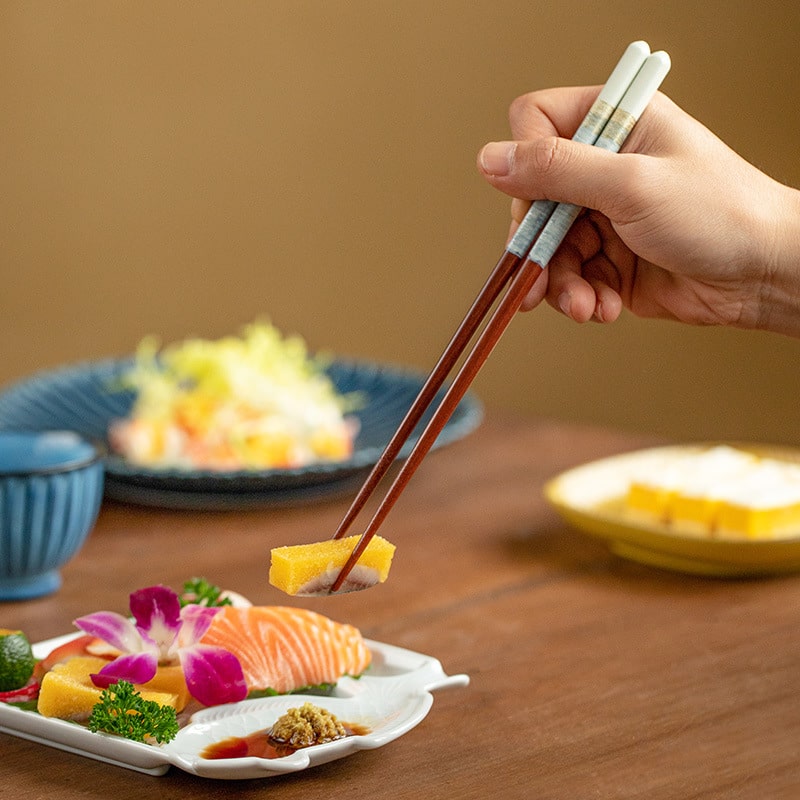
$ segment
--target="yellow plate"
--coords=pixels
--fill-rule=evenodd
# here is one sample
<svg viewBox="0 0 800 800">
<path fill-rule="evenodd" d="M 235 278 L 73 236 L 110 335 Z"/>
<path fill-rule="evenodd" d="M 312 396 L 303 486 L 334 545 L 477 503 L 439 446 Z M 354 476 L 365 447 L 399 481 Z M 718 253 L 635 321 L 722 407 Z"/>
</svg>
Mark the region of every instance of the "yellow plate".
<svg viewBox="0 0 800 800">
<path fill-rule="evenodd" d="M 675 571 L 710 576 L 728 577 L 767 575 L 800 571 L 800 530 L 769 540 L 743 540 L 728 538 L 705 538 L 675 526 L 645 522 L 626 513 L 624 500 L 631 477 L 652 459 L 701 449 L 709 445 L 689 445 L 654 448 L 620 455 L 593 462 L 570 470 L 551 480 L 544 488 L 545 496 L 566 521 L 585 533 L 604 541 L 612 552 L 626 559 Z M 765 456 L 800 461 L 800 451 L 788 448 L 734 444 L 734 446 Z"/>
</svg>

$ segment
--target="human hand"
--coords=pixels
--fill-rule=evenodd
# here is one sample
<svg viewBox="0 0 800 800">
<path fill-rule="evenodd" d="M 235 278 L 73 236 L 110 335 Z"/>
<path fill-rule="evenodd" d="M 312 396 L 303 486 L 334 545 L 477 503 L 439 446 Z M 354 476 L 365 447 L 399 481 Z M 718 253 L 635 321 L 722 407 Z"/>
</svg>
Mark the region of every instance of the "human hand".
<svg viewBox="0 0 800 800">
<path fill-rule="evenodd" d="M 580 216 L 522 307 L 530 310 L 543 299 L 577 321 L 614 321 L 625 306 L 638 316 L 672 319 L 695 324 L 716 324 L 769 329 L 800 336 L 800 194 L 760 172 L 662 94 L 655 95 L 618 155 L 562 138 L 573 134 L 598 93 L 598 86 L 537 91 L 517 99 L 509 110 L 513 141 L 485 145 L 478 157 L 478 167 L 491 184 L 515 198 L 512 204 L 512 234 L 533 199 L 544 198 L 583 205 L 587 210 Z"/>
</svg>

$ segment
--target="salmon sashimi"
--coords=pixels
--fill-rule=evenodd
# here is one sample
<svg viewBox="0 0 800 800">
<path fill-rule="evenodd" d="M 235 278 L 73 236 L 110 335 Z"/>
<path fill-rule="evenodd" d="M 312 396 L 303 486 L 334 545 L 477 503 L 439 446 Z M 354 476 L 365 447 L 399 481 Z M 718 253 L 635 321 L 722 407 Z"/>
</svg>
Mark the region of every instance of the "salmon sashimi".
<svg viewBox="0 0 800 800">
<path fill-rule="evenodd" d="M 257 606 L 241 608 L 226 605 L 214 618 L 201 642 L 225 648 L 239 659 L 250 694 L 286 693 L 309 687 L 336 683 L 342 676 L 360 676 L 371 662 L 371 654 L 359 630 L 353 626 L 337 622 L 311 610 L 280 606 Z"/>
</svg>

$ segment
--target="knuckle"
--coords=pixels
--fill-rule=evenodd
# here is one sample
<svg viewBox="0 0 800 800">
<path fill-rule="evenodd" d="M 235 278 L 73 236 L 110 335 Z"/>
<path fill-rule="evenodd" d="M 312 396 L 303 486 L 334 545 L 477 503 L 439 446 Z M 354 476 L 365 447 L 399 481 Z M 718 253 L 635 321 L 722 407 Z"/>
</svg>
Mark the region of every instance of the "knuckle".
<svg viewBox="0 0 800 800">
<path fill-rule="evenodd" d="M 512 101 L 509 107 L 508 117 L 512 130 L 516 129 L 530 115 L 531 109 L 535 106 L 534 97 L 534 93 L 528 93 L 517 97 Z"/>
<path fill-rule="evenodd" d="M 527 93 L 519 96 L 510 103 L 508 115 L 511 130 L 515 138 L 528 138 L 530 131 L 548 118 L 542 109 L 543 94 L 541 90 Z"/>
</svg>

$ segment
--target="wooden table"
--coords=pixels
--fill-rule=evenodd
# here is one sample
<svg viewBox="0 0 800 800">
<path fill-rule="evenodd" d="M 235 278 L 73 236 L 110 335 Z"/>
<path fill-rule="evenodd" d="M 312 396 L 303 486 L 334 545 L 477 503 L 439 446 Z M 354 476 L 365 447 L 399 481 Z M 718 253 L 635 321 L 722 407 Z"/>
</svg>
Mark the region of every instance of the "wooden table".
<svg viewBox="0 0 800 800">
<path fill-rule="evenodd" d="M 22 628 L 36 641 L 70 631 L 73 617 L 98 609 L 126 610 L 129 591 L 160 581 L 176 587 L 198 574 L 265 604 L 296 602 L 358 626 L 367 637 L 437 656 L 448 673 L 468 673 L 470 686 L 437 692 L 430 715 L 415 729 L 389 745 L 287 777 L 229 783 L 202 779 L 174 769 L 158 778 L 107 765 L 0 734 L 0 794 L 5 798 L 209 798 L 218 796 L 288 798 L 618 798 L 679 799 L 800 798 L 800 577 L 748 580 L 703 579 L 665 572 L 615 559 L 602 545 L 566 527 L 542 498 L 544 481 L 574 464 L 653 443 L 644 437 L 554 422 L 491 415 L 476 434 L 428 457 L 389 518 L 382 533 L 399 545 L 389 582 L 367 592 L 300 603 L 270 588 L 267 579 L 270 546 L 327 538 L 349 503 L 350 496 L 301 507 L 237 512 L 177 512 L 106 503 L 89 543 L 65 571 L 62 591 L 46 599 L 0 605 L 0 626 Z"/>
</svg>

